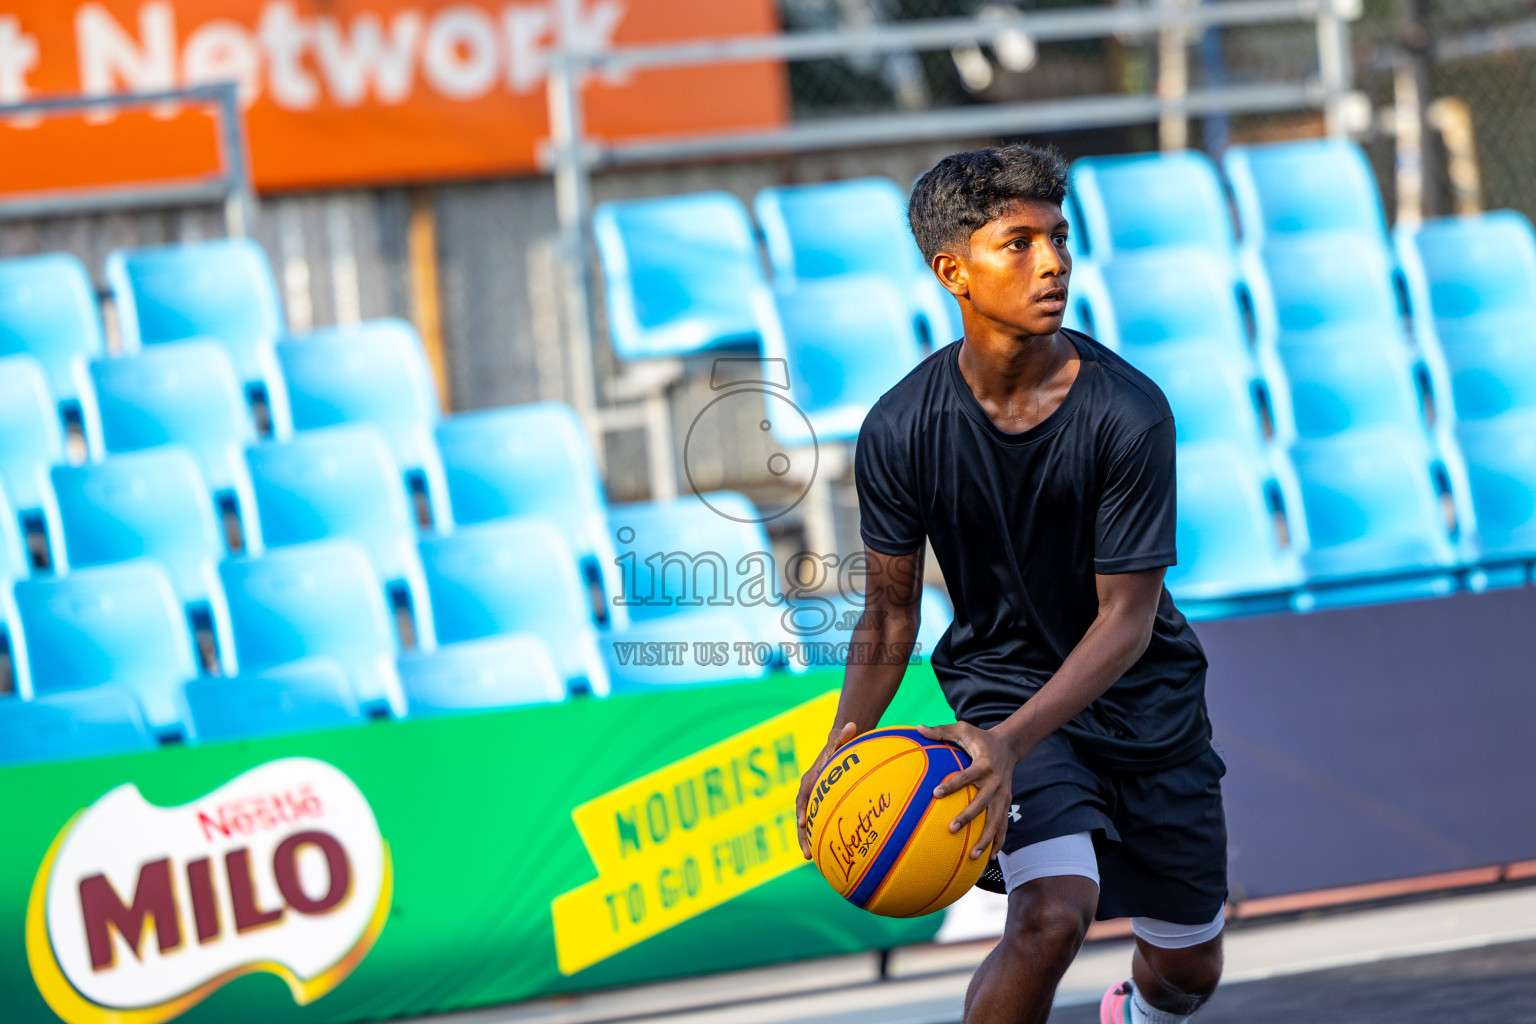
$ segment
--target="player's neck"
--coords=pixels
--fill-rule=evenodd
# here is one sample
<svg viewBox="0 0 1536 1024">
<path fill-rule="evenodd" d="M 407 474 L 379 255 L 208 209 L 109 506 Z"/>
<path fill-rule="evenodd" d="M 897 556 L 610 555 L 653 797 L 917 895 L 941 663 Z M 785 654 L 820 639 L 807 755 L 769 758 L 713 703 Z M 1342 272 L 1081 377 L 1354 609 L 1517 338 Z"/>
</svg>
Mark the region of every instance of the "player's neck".
<svg viewBox="0 0 1536 1024">
<path fill-rule="evenodd" d="M 974 331 L 969 323 L 958 356 L 959 369 L 968 388 L 999 429 L 1009 432 L 1023 432 L 1040 422 L 1060 405 L 1077 374 L 1081 358 L 1071 340 L 1060 330 L 1044 335 L 1029 335 L 983 327 Z"/>
</svg>

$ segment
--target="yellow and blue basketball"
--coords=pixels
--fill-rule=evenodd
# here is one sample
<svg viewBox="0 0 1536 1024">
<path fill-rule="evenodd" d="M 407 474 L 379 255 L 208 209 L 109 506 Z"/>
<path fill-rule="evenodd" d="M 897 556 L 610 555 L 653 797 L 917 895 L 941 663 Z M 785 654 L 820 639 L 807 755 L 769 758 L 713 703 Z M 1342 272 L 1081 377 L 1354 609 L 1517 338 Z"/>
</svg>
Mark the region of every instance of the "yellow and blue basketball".
<svg viewBox="0 0 1536 1024">
<path fill-rule="evenodd" d="M 976 795 L 973 785 L 935 801 L 932 791 L 944 777 L 970 766 L 969 756 L 954 744 L 925 738 L 913 728 L 895 727 L 865 732 L 839 749 L 820 773 L 806 808 L 814 863 L 833 887 L 854 905 L 886 917 L 911 917 L 933 912 L 955 901 L 974 885 L 987 864 L 987 857 L 969 858 L 985 829 L 985 812 L 954 834 L 948 826 Z"/>
</svg>

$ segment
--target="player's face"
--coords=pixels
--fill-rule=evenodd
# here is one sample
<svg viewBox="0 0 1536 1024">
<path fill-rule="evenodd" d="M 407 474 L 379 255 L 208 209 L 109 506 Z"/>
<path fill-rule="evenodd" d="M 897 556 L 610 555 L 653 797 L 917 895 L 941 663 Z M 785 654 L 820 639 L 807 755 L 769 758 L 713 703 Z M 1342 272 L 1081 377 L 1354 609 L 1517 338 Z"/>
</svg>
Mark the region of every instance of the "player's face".
<svg viewBox="0 0 1536 1024">
<path fill-rule="evenodd" d="M 1068 227 L 1059 205 L 1033 199 L 1017 203 L 1009 211 L 972 233 L 968 254 L 936 257 L 935 268 L 946 287 L 971 305 L 976 313 L 998 324 L 1026 334 L 1045 335 L 1059 330 L 1065 313 L 1071 260 L 1066 248 Z M 947 258 L 954 266 L 939 266 Z"/>
</svg>

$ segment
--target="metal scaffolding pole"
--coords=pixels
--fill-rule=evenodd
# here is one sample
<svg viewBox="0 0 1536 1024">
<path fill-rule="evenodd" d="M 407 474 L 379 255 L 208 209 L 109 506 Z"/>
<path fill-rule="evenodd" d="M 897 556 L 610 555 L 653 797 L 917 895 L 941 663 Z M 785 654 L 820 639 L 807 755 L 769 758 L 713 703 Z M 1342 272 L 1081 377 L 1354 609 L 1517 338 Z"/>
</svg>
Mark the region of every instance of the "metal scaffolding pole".
<svg viewBox="0 0 1536 1024">
<path fill-rule="evenodd" d="M 591 295 L 586 235 L 591 205 L 590 170 L 582 152 L 585 134 L 582 94 L 583 64 L 572 43 L 578 37 L 579 0 L 559 0 L 559 47 L 549 60 L 546 92 L 551 140 L 546 156 L 552 168 L 556 197 L 564 320 L 569 343 L 570 393 L 572 405 L 589 425 L 597 406 Z"/>
<path fill-rule="evenodd" d="M 1328 135 L 1342 138 L 1352 127 L 1346 109 L 1353 83 L 1353 63 L 1350 40 L 1349 22 L 1358 18 L 1361 13 L 1360 0 L 1348 0 L 1331 6 L 1329 10 L 1319 14 L 1317 21 L 1317 41 L 1319 60 L 1319 78 L 1325 93 L 1325 124 Z"/>
<path fill-rule="evenodd" d="M 943 50 L 967 44 L 990 43 L 1001 36 L 1022 32 L 1036 43 L 1150 34 L 1173 27 L 1188 30 L 1313 20 L 1333 12 L 1344 18 L 1358 16 L 1359 0 L 1221 0 L 1215 3 L 1170 7 L 1152 5 L 1081 7 L 1020 13 L 1015 17 L 929 19 L 872 25 L 856 29 L 808 31 L 768 35 L 628 46 L 587 56 L 592 69 L 620 72 L 648 69 L 763 61 L 794 61 L 883 54 L 906 51 Z"/>
<path fill-rule="evenodd" d="M 1429 39 L 1425 25 L 1423 0 L 1398 0 L 1398 46 L 1394 79 L 1399 197 L 1399 221 L 1406 217 L 1411 222 L 1443 212 L 1434 132 L 1428 116 L 1428 108 L 1434 97 Z"/>
<path fill-rule="evenodd" d="M 1189 120 L 1187 115 L 1178 105 L 1189 92 L 1189 57 L 1190 29 L 1178 26 L 1168 26 L 1158 32 L 1156 94 L 1165 105 L 1158 118 L 1159 148 L 1164 151 L 1187 149 L 1189 142 Z M 1159 0 L 1161 7 L 1171 13 L 1196 4 L 1199 0 Z"/>
</svg>

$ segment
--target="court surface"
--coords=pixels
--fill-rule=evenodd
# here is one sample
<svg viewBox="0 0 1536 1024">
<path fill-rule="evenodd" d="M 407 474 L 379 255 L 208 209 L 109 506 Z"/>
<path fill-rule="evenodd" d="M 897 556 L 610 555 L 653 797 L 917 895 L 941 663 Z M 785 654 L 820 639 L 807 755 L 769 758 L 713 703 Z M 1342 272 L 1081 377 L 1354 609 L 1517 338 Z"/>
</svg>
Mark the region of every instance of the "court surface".
<svg viewBox="0 0 1536 1024">
<path fill-rule="evenodd" d="M 1398 959 L 1231 985 L 1220 992 L 1207 1009 L 1194 1019 L 1201 1024 L 1494 1024 L 1509 1022 L 1536 1022 L 1536 1001 L 1532 992 L 1532 978 L 1536 976 L 1536 942 L 1529 941 L 1454 952 Z M 1084 1005 L 1056 1010 L 1050 1024 L 1098 1024 L 1097 1007 Z"/>
<path fill-rule="evenodd" d="M 1536 1024 L 1536 885 L 1425 899 L 1388 906 L 1325 913 L 1282 921 L 1238 924 L 1228 930 L 1226 983 L 1211 1004 L 1195 1019 L 1202 1024 Z M 433 1024 L 591 1024 L 625 1021 L 647 1024 L 958 1024 L 964 992 L 974 967 L 991 947 L 986 941 L 895 951 L 887 961 L 884 979 L 875 955 L 847 957 L 430 1018 Z M 1062 983 L 1051 1024 L 1095 1024 L 1097 1000 L 1107 986 L 1124 977 L 1129 965 L 1129 941 L 1094 942 L 1085 948 Z"/>
</svg>

